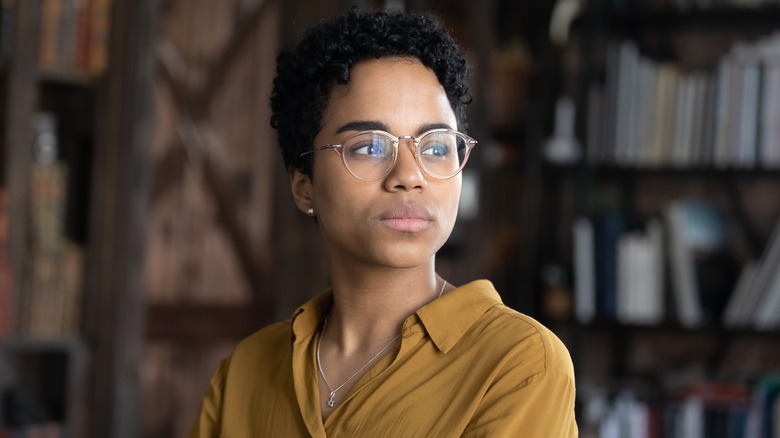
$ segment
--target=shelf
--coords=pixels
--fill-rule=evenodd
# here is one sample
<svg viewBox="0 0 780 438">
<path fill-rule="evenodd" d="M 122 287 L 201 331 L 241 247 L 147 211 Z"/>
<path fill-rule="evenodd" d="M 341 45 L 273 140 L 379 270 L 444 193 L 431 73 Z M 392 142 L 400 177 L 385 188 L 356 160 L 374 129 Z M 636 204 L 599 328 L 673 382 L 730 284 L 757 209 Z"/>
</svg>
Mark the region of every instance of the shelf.
<svg viewBox="0 0 780 438">
<path fill-rule="evenodd" d="M 588 175 L 619 178 L 629 176 L 669 178 L 688 178 L 717 179 L 728 178 L 753 179 L 780 178 L 780 169 L 753 168 L 749 169 L 702 167 L 672 167 L 668 166 L 656 167 L 623 166 L 602 164 L 598 165 L 560 165 L 546 164 L 547 168 L 557 173 L 568 174 L 588 174 Z"/>
<path fill-rule="evenodd" d="M 597 320 L 588 323 L 584 323 L 573 321 L 556 321 L 551 323 L 551 325 L 562 324 L 566 324 L 577 330 L 584 331 L 592 330 L 595 331 L 617 331 L 641 333 L 678 334 L 688 334 L 697 335 L 701 334 L 715 336 L 748 336 L 760 338 L 780 338 L 780 330 L 761 330 L 748 327 L 729 327 L 718 324 L 709 324 L 693 327 L 689 327 L 683 326 L 675 322 L 664 322 L 657 324 L 650 324 L 624 323 L 616 321 L 604 320 Z"/>
<path fill-rule="evenodd" d="M 639 28 L 648 28 L 659 30 L 674 28 L 714 28 L 718 29 L 743 27 L 749 24 L 758 24 L 776 27 L 777 23 L 780 22 L 780 7 L 772 5 L 752 8 L 742 7 L 716 7 L 708 9 L 699 9 L 681 10 L 644 7 L 632 2 L 632 6 L 607 12 L 604 18 L 608 27 L 629 31 L 633 31 Z"/>
<path fill-rule="evenodd" d="M 30 353 L 47 352 L 70 352 L 86 348 L 83 341 L 79 339 L 37 340 L 32 340 L 16 338 L 0 340 L 0 350 Z"/>
<path fill-rule="evenodd" d="M 42 68 L 38 70 L 38 76 L 41 82 L 48 84 L 62 85 L 83 88 L 93 87 L 96 80 L 91 74 L 72 69 L 60 69 Z"/>
<path fill-rule="evenodd" d="M 59 424 L 68 436 L 84 436 L 85 401 L 87 394 L 86 380 L 88 369 L 88 352 L 85 344 L 78 339 L 56 341 L 11 339 L 0 341 L 0 361 L 9 373 L 10 381 L 0 381 L 0 389 L 7 398 L 11 394 L 15 394 L 25 407 L 33 408 L 38 415 L 45 415 L 46 422 Z M 2 414 L 9 416 L 16 415 L 8 411 Z M 22 421 L 23 417 L 14 420 Z"/>
</svg>

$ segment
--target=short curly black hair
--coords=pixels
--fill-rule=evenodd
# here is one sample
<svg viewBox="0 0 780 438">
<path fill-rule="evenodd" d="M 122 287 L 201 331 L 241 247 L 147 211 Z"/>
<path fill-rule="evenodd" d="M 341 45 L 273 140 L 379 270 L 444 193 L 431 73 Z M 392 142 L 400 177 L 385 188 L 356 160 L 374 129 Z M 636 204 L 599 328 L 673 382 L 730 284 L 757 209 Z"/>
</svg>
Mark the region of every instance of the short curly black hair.
<svg viewBox="0 0 780 438">
<path fill-rule="evenodd" d="M 271 126 L 277 130 L 278 140 L 286 167 L 298 169 L 309 175 L 313 174 L 311 156 L 301 158 L 300 154 L 311 149 L 315 137 L 321 129 L 322 116 L 334 84 L 348 84 L 351 68 L 360 61 L 385 57 L 415 57 L 434 72 L 445 91 L 458 123 L 458 129 L 465 132 L 467 125 L 464 106 L 471 101 L 468 83 L 468 64 L 455 40 L 432 16 L 413 12 L 371 12 L 353 7 L 346 14 L 309 29 L 294 50 L 281 52 L 277 58 L 277 68 L 271 98 Z"/>
</svg>

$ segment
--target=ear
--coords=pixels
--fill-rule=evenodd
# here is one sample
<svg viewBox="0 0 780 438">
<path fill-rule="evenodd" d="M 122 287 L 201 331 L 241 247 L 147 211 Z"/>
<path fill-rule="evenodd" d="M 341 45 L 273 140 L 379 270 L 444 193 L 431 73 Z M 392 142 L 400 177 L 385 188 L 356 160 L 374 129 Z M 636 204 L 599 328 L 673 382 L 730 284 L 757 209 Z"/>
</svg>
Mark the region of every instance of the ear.
<svg viewBox="0 0 780 438">
<path fill-rule="evenodd" d="M 295 168 L 289 168 L 288 172 L 292 194 L 295 202 L 297 206 L 302 212 L 306 213 L 308 209 L 314 207 L 312 199 L 312 182 L 310 176 Z"/>
</svg>

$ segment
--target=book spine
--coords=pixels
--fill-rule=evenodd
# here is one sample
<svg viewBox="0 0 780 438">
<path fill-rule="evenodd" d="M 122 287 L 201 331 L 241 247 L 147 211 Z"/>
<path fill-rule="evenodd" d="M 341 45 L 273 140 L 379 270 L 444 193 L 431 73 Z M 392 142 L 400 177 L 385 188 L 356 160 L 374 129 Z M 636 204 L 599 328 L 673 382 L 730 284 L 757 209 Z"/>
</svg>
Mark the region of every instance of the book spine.
<svg viewBox="0 0 780 438">
<path fill-rule="evenodd" d="M 14 302 L 12 294 L 11 271 L 7 253 L 7 220 L 6 199 L 7 195 L 4 188 L 0 188 L 0 340 L 9 337 L 12 333 L 12 310 L 14 306 Z"/>
<path fill-rule="evenodd" d="M 39 39 L 39 63 L 42 68 L 54 68 L 58 66 L 59 34 L 59 26 L 61 15 L 61 0 L 42 0 L 41 9 L 41 29 Z"/>
<path fill-rule="evenodd" d="M 108 51 L 109 43 L 111 0 L 92 0 L 90 12 L 89 38 L 88 69 L 89 73 L 93 75 L 99 75 L 103 73 L 107 67 L 109 54 Z"/>
</svg>

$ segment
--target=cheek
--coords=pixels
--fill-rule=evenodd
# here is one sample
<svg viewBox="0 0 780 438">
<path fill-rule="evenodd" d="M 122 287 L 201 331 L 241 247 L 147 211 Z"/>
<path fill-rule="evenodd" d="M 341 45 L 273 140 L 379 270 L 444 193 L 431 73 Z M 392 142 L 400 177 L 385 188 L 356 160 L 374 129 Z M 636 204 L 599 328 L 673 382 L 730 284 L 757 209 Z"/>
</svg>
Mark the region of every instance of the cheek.
<svg viewBox="0 0 780 438">
<path fill-rule="evenodd" d="M 452 228 L 456 220 L 460 200 L 461 190 L 461 181 L 459 178 L 452 181 L 453 185 L 451 189 L 447 191 L 448 195 L 444 200 L 443 198 L 442 207 L 447 211 L 443 211 L 443 217 L 446 217 L 448 228 Z"/>
</svg>

